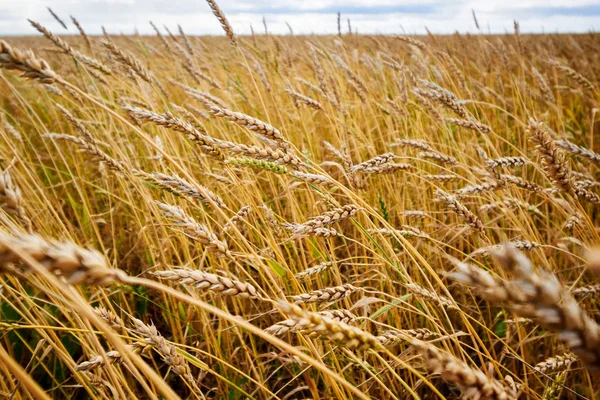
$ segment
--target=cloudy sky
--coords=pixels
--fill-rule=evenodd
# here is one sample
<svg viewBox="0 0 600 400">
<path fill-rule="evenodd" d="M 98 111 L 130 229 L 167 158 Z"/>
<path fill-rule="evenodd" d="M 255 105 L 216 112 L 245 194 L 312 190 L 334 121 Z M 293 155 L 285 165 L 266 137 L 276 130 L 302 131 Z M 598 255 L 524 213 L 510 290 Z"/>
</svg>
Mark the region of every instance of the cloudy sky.
<svg viewBox="0 0 600 400">
<path fill-rule="evenodd" d="M 425 26 L 434 33 L 477 32 L 472 15 L 474 9 L 483 32 L 501 33 L 512 30 L 512 20 L 520 21 L 521 32 L 585 32 L 600 29 L 600 0 L 356 0 L 219 0 L 218 2 L 238 34 L 249 34 L 251 24 L 257 33 L 264 31 L 262 20 L 264 15 L 270 33 L 285 34 L 289 32 L 287 22 L 296 33 L 336 33 L 336 13 L 341 11 L 343 19 L 343 29 L 347 31 L 347 19 L 351 19 L 352 29 L 362 33 L 425 33 Z M 89 33 L 100 34 L 102 24 L 109 32 L 133 33 L 135 28 L 144 35 L 153 32 L 148 21 L 175 30 L 179 23 L 188 34 L 222 34 L 220 27 L 204 0 L 0 0 L 0 35 L 17 35 L 38 33 L 27 23 L 27 18 L 38 21 L 56 33 L 66 33 L 52 18 L 46 9 L 49 5 L 66 23 L 71 15 L 75 16 Z M 72 24 L 68 24 L 70 33 L 76 31 Z"/>
</svg>

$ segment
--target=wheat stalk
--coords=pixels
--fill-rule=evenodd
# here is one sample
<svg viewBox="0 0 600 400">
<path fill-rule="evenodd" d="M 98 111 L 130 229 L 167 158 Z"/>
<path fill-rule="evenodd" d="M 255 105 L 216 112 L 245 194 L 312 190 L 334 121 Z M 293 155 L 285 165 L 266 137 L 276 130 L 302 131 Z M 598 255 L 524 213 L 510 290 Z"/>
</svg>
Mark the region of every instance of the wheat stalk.
<svg viewBox="0 0 600 400">
<path fill-rule="evenodd" d="M 89 51 L 92 51 L 92 45 L 91 41 L 89 37 L 86 33 L 82 26 L 76 18 L 72 16 L 70 16 L 71 19 L 73 23 L 77 28 L 80 33 L 80 34 L 84 39 L 86 43 L 86 45 Z"/>
<path fill-rule="evenodd" d="M 265 329 L 265 331 L 276 336 L 280 336 L 287 333 L 304 333 L 309 329 L 310 325 L 308 321 L 295 318 L 283 320 Z M 317 313 L 321 316 L 329 319 L 334 322 L 341 322 L 349 324 L 356 320 L 357 317 L 348 310 L 341 309 L 339 310 L 329 310 Z"/>
<path fill-rule="evenodd" d="M 135 318 L 131 318 L 133 325 L 133 332 L 139 334 L 143 339 L 145 344 L 155 349 L 161 355 L 163 362 L 168 365 L 175 374 L 182 377 L 186 381 L 191 384 L 191 387 L 198 391 L 200 390 L 197 385 L 194 378 L 191 373 L 190 368 L 184 357 L 180 354 L 178 352 L 176 347 L 168 342 L 160 333 L 153 324 L 149 325 L 140 320 Z"/>
<path fill-rule="evenodd" d="M 307 279 L 315 275 L 317 275 L 329 269 L 333 266 L 333 262 L 324 262 L 314 266 L 306 269 L 294 275 L 295 278 L 302 280 Z"/>
<path fill-rule="evenodd" d="M 278 304 L 282 312 L 295 318 L 300 319 L 300 323 L 308 325 L 310 330 L 324 336 L 328 339 L 335 342 L 340 342 L 343 346 L 353 349 L 379 349 L 382 347 L 380 342 L 371 334 L 358 328 L 349 325 L 341 321 L 336 321 L 324 316 L 314 313 L 305 311 L 296 305 L 283 301 L 279 301 Z"/>
<path fill-rule="evenodd" d="M 536 151 L 541 158 L 541 163 L 545 173 L 557 188 L 571 194 L 575 194 L 574 184 L 570 169 L 563 156 L 558 150 L 555 143 L 551 137 L 543 128 L 541 123 L 531 120 L 527 128 L 528 133 L 532 142 L 536 145 Z"/>
<path fill-rule="evenodd" d="M 325 227 L 342 221 L 353 216 L 359 211 L 359 207 L 352 205 L 346 205 L 339 208 L 326 212 L 321 215 L 303 223 L 295 225 L 292 231 L 295 237 L 305 235 L 309 235 L 315 232 L 316 229 Z"/>
<path fill-rule="evenodd" d="M 488 168 L 505 167 L 517 167 L 525 165 L 527 163 L 527 159 L 523 157 L 502 157 L 502 158 L 487 160 L 486 164 Z"/>
<path fill-rule="evenodd" d="M 568 292 L 562 288 L 555 276 L 545 271 L 535 272 L 530 260 L 512 246 L 508 245 L 494 255 L 496 262 L 503 267 L 517 276 L 518 280 L 507 282 L 495 279 L 486 271 L 472 265 L 456 262 L 459 272 L 454 273 L 450 276 L 465 284 L 475 286 L 487 301 L 501 302 L 508 305 L 519 315 L 526 318 L 536 318 L 545 326 L 560 333 L 560 337 L 583 362 L 591 367 L 597 367 L 600 363 L 600 356 L 598 344 L 600 340 L 600 327 L 595 321 L 591 319 Z"/>
<path fill-rule="evenodd" d="M 220 256 L 232 257 L 231 253 L 226 242 L 221 240 L 204 225 L 200 224 L 191 217 L 187 215 L 181 207 L 159 202 L 156 202 L 157 205 L 168 219 L 172 220 L 176 226 L 182 229 L 182 231 L 192 239 L 204 245 L 208 251 L 213 252 Z"/>
<path fill-rule="evenodd" d="M 242 206 L 235 215 L 231 217 L 227 223 L 223 227 L 223 232 L 228 232 L 235 227 L 239 227 L 252 211 L 252 206 Z"/>
<path fill-rule="evenodd" d="M 440 375 L 442 379 L 461 388 L 463 392 L 462 397 L 466 399 L 477 399 L 500 400 L 517 399 L 517 395 L 508 390 L 500 381 L 487 377 L 483 372 L 472 368 L 462 361 L 448 353 L 437 348 L 431 344 L 414 339 L 410 342 L 414 348 L 423 356 L 425 367 L 433 373 Z"/>
<path fill-rule="evenodd" d="M 361 289 L 350 284 L 346 284 L 340 286 L 330 287 L 309 292 L 298 295 L 290 296 L 290 299 L 296 304 L 331 302 L 335 302 L 340 300 Z"/>
<path fill-rule="evenodd" d="M 53 34 L 48 30 L 40 24 L 32 20 L 28 20 L 36 29 L 51 41 L 58 47 L 66 53 L 69 54 L 79 61 L 107 75 L 111 75 L 112 71 L 107 66 L 103 64 L 99 61 L 91 58 L 85 55 L 74 49 L 67 43 L 63 40 Z"/>
<path fill-rule="evenodd" d="M 549 57 L 548 62 L 549 64 L 555 67 L 577 82 L 579 84 L 585 89 L 591 91 L 595 89 L 594 85 L 586 78 L 571 68 Z"/>
<path fill-rule="evenodd" d="M 559 140 L 555 142 L 557 146 L 573 154 L 578 155 L 600 166 L 600 155 L 582 146 L 579 146 L 575 144 L 565 140 Z"/>
<path fill-rule="evenodd" d="M 429 299 L 441 307 L 457 310 L 458 308 L 451 300 L 447 298 L 425 288 L 417 284 L 409 283 L 404 286 L 417 296 L 425 299 Z"/>
<path fill-rule="evenodd" d="M 427 159 L 431 159 L 439 162 L 444 164 L 455 165 L 459 162 L 453 157 L 434 151 L 429 151 L 431 152 L 421 152 L 416 155 L 420 158 Z"/>
<path fill-rule="evenodd" d="M 362 163 L 353 166 L 349 168 L 349 171 L 354 173 L 365 170 L 371 168 L 381 166 L 390 162 L 397 157 L 394 153 L 386 153 L 377 156 Z"/>
<path fill-rule="evenodd" d="M 0 39 L 0 67 L 5 69 L 16 70 L 23 72 L 22 76 L 26 78 L 38 80 L 39 82 L 47 84 L 52 84 L 58 79 L 58 75 L 52 70 L 46 61 L 40 58 L 36 57 L 34 53 L 30 50 L 22 51 L 11 46 L 6 42 Z"/>
<path fill-rule="evenodd" d="M 444 121 L 448 123 L 469 129 L 475 131 L 479 133 L 487 134 L 491 134 L 493 132 L 491 127 L 473 119 L 463 119 L 449 118 L 445 118 Z"/>
<path fill-rule="evenodd" d="M 67 26 L 66 25 L 62 20 L 50 7 L 46 7 L 49 12 L 56 21 L 66 30 L 68 30 Z"/>
<path fill-rule="evenodd" d="M 390 145 L 393 147 L 395 146 L 404 147 L 409 147 L 418 149 L 422 150 L 426 152 L 431 152 L 435 151 L 428 143 L 422 140 L 412 139 L 405 139 L 400 138 Z"/>
<path fill-rule="evenodd" d="M 470 257 L 474 257 L 479 256 L 487 257 L 496 252 L 502 249 L 503 245 L 494 245 L 477 249 L 469 254 Z M 543 245 L 538 243 L 530 241 L 513 241 L 509 242 L 506 242 L 513 246 L 517 249 L 527 251 L 531 251 Z"/>
<path fill-rule="evenodd" d="M 84 249 L 69 241 L 47 240 L 38 235 L 17 233 L 11 234 L 0 231 L 0 268 L 4 268 L 9 264 L 19 261 L 25 257 L 35 260 L 42 266 L 49 271 L 64 278 L 67 283 L 74 285 L 84 283 L 92 285 L 104 285 L 120 280 L 125 276 L 123 271 L 110 268 L 104 256 L 99 251 Z"/>
<path fill-rule="evenodd" d="M 209 290 L 224 296 L 263 300 L 264 299 L 253 285 L 222 276 L 201 271 L 184 268 L 176 268 L 174 269 L 154 272 L 153 274 L 163 279 L 172 280 L 176 281 L 180 284 L 193 286 L 199 289 L 203 289 Z"/>
<path fill-rule="evenodd" d="M 25 224 L 25 226 L 29 228 L 31 223 L 25 212 L 23 205 L 23 200 L 21 192 L 19 188 L 13 184 L 11 175 L 8 169 L 4 170 L 0 170 L 0 208 L 8 214 L 13 216 Z"/>
<path fill-rule="evenodd" d="M 221 108 L 214 105 L 208 106 L 208 109 L 213 115 L 227 119 L 241 126 L 243 126 L 252 131 L 264 136 L 269 139 L 277 142 L 281 147 L 286 148 L 290 145 L 288 143 L 284 138 L 280 131 L 276 128 L 265 122 L 242 113 L 233 111 L 225 108 Z"/>
<path fill-rule="evenodd" d="M 534 366 L 534 371 L 541 373 L 546 374 L 550 372 L 558 372 L 567 369 L 572 363 L 577 361 L 577 357 L 576 357 L 571 353 L 565 353 L 565 354 L 552 357 L 546 359 L 540 362 Z"/>
<path fill-rule="evenodd" d="M 218 5 L 215 0 L 206 0 L 212 11 L 215 16 L 219 21 L 223 29 L 231 44 L 236 45 L 237 47 L 237 42 L 232 28 L 224 14 Z"/>
<path fill-rule="evenodd" d="M 88 140 L 70 135 L 54 133 L 48 133 L 42 136 L 47 139 L 71 142 L 77 144 L 82 151 L 93 156 L 112 170 L 121 173 L 125 173 L 126 169 L 126 166 L 124 162 L 114 159 L 105 153 L 92 141 L 91 136 Z"/>
<path fill-rule="evenodd" d="M 438 199 L 443 202 L 446 206 L 448 208 L 455 213 L 461 218 L 472 228 L 480 232 L 484 232 L 484 226 L 481 220 L 458 200 L 455 196 L 449 194 L 440 189 L 436 189 L 435 193 Z"/>
</svg>

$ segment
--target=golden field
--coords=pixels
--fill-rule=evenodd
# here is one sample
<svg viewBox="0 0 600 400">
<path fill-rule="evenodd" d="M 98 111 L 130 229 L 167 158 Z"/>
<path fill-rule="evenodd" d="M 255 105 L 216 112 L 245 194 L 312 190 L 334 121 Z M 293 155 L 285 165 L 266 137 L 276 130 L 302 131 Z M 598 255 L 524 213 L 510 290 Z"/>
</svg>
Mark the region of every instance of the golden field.
<svg viewBox="0 0 600 400">
<path fill-rule="evenodd" d="M 597 317 L 600 269 L 598 222 L 598 123 L 600 35 L 520 35 L 517 23 L 511 35 L 365 36 L 341 32 L 336 36 L 236 36 L 218 6 L 209 0 L 228 37 L 187 37 L 182 30 L 157 29 L 157 36 L 88 35 L 74 19 L 82 35 L 61 36 L 62 28 L 31 24 L 44 35 L 0 41 L 0 353 L 0 398 L 187 399 L 517 399 L 593 399 L 599 396 L 600 334 Z"/>
</svg>

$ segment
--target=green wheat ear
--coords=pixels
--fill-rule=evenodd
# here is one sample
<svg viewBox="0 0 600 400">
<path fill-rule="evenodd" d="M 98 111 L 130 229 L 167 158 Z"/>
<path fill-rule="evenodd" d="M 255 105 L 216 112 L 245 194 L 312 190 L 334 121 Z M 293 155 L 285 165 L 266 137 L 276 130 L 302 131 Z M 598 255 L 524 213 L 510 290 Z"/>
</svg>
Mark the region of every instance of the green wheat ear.
<svg viewBox="0 0 600 400">
<path fill-rule="evenodd" d="M 228 164 L 237 167 L 252 167 L 269 171 L 278 174 L 287 174 L 288 170 L 286 167 L 273 162 L 262 160 L 255 159 L 247 157 L 239 157 L 237 158 L 230 158 L 224 161 Z"/>
<path fill-rule="evenodd" d="M 390 219 L 388 211 L 387 206 L 381 195 L 382 194 L 378 194 L 378 200 L 379 206 L 381 213 L 382 216 L 386 222 L 389 222 Z"/>
</svg>

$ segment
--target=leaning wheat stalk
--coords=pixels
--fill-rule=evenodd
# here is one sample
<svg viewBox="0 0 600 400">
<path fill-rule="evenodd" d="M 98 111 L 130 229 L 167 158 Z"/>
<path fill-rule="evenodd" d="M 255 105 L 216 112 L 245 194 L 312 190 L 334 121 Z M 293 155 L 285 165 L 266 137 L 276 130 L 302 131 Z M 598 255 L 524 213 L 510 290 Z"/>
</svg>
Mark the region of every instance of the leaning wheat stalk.
<svg viewBox="0 0 600 400">
<path fill-rule="evenodd" d="M 164 338 L 153 324 L 149 325 L 138 319 L 132 317 L 132 322 L 134 327 L 132 331 L 142 337 L 145 345 L 154 348 L 161 355 L 163 362 L 168 365 L 175 374 L 182 377 L 185 381 L 189 383 L 194 390 L 200 391 L 198 387 L 187 362 L 183 356 L 179 354 L 177 348 Z"/>
<path fill-rule="evenodd" d="M 353 166 L 349 168 L 350 172 L 358 172 L 362 170 L 383 165 L 387 164 L 397 157 L 394 153 L 385 153 L 363 162 Z"/>
<path fill-rule="evenodd" d="M 506 281 L 493 278 L 490 273 L 474 265 L 456 262 L 458 272 L 451 274 L 452 278 L 465 284 L 474 286 L 487 301 L 503 303 L 510 307 L 514 312 L 523 317 L 536 319 L 548 329 L 558 332 L 559 336 L 584 363 L 591 367 L 600 367 L 600 326 L 581 308 L 576 300 L 560 284 L 555 275 L 545 271 L 535 272 L 531 261 L 514 247 L 507 245 L 500 251 L 495 253 L 494 258 L 498 264 L 516 276 L 518 280 Z"/>
<path fill-rule="evenodd" d="M 534 366 L 534 370 L 540 373 L 547 374 L 551 372 L 557 372 L 562 371 L 568 368 L 573 363 L 577 361 L 577 357 L 576 357 L 571 353 L 565 353 L 565 354 L 552 357 L 546 359 L 538 363 Z"/>
<path fill-rule="evenodd" d="M 242 206 L 235 215 L 231 217 L 227 223 L 223 227 L 223 232 L 227 232 L 236 227 L 240 226 L 252 211 L 252 206 Z"/>
<path fill-rule="evenodd" d="M 114 159 L 105 153 L 92 141 L 87 140 L 83 138 L 65 134 L 53 133 L 48 133 L 42 136 L 48 139 L 59 141 L 66 141 L 74 143 L 78 145 L 82 152 L 88 153 L 114 171 L 121 173 L 125 173 L 126 169 L 126 166 L 124 162 Z"/>
<path fill-rule="evenodd" d="M 111 75 L 112 73 L 110 69 L 99 61 L 91 58 L 85 55 L 74 49 L 67 43 L 63 40 L 53 34 L 48 30 L 40 24 L 34 21 L 30 20 L 29 21 L 34 27 L 51 41 L 58 47 L 66 53 L 71 55 L 77 60 L 107 75 Z"/>
<path fill-rule="evenodd" d="M 517 394 L 512 391 L 501 382 L 487 376 L 481 371 L 471 367 L 461 360 L 448 353 L 437 348 L 433 344 L 414 339 L 409 343 L 423 356 L 425 367 L 434 374 L 439 374 L 441 378 L 448 382 L 458 386 L 463 390 L 462 399 L 517 400 Z"/>
<path fill-rule="evenodd" d="M 581 157 L 593 162 L 593 163 L 600 166 L 600 155 L 582 146 L 579 146 L 575 144 L 565 140 L 559 140 L 554 143 L 558 146 L 563 149 L 572 154 L 578 155 Z"/>
<path fill-rule="evenodd" d="M 296 102 L 304 104 L 309 107 L 318 110 L 323 110 L 323 106 L 316 100 L 312 98 L 295 91 L 290 88 L 288 88 L 284 91 L 289 94 Z"/>
<path fill-rule="evenodd" d="M 375 336 L 356 327 L 351 326 L 341 321 L 337 321 L 316 313 L 305 311 L 296 305 L 283 301 L 279 301 L 278 304 L 281 311 L 289 316 L 300 320 L 300 323 L 308 326 L 307 329 L 319 334 L 334 342 L 338 342 L 345 347 L 349 348 L 366 349 L 381 349 L 382 346 Z"/>
<path fill-rule="evenodd" d="M 315 290 L 309 293 L 291 296 L 290 299 L 296 304 L 311 303 L 334 302 L 338 301 L 348 296 L 353 293 L 361 290 L 361 289 L 350 284 L 346 284 L 344 285 Z"/>
<path fill-rule="evenodd" d="M 442 339 L 439 334 L 428 329 L 424 328 L 414 328 L 416 329 L 392 330 L 388 330 L 381 333 L 377 336 L 377 338 L 383 346 L 391 346 L 397 344 L 398 342 L 405 341 L 410 338 L 426 341 L 429 339 L 435 338 Z M 457 331 L 454 336 L 464 333 Z"/>
<path fill-rule="evenodd" d="M 180 207 L 167 204 L 166 203 L 156 202 L 157 206 L 161 209 L 165 217 L 169 219 L 189 237 L 193 240 L 205 246 L 208 251 L 214 253 L 219 256 L 232 257 L 231 253 L 226 242 L 220 239 L 204 225 L 200 224 L 194 219 L 186 214 L 184 210 Z"/>
<path fill-rule="evenodd" d="M 435 193 L 438 199 L 443 202 L 446 206 L 448 208 L 455 213 L 461 218 L 472 228 L 480 232 L 484 232 L 485 227 L 482 222 L 480 218 L 473 213 L 459 201 L 456 197 L 445 192 L 438 188 Z"/>
<path fill-rule="evenodd" d="M 549 133 L 544 130 L 541 123 L 531 120 L 527 128 L 531 140 L 536 146 L 536 151 L 540 157 L 542 167 L 547 176 L 557 188 L 571 194 L 575 194 L 574 182 L 571 171 L 562 154 L 558 150 L 556 145 Z"/>
<path fill-rule="evenodd" d="M 576 71 L 569 67 L 549 57 L 548 63 L 561 71 L 574 80 L 587 90 L 592 91 L 595 89 L 593 84 L 586 78 Z"/>
<path fill-rule="evenodd" d="M 309 321 L 293 318 L 281 321 L 265 329 L 266 332 L 278 336 L 288 333 L 305 332 L 309 329 L 310 325 Z M 333 321 L 342 322 L 347 324 L 351 323 L 358 318 L 348 310 L 340 309 L 342 310 L 329 310 L 317 313 L 321 316 L 328 318 Z"/>
<path fill-rule="evenodd" d="M 217 158 L 222 159 L 222 154 L 217 150 L 222 149 L 232 153 L 263 160 L 272 161 L 281 164 L 289 165 L 296 168 L 303 165 L 302 161 L 295 155 L 290 152 L 280 149 L 276 149 L 268 147 L 264 148 L 235 143 L 211 137 L 197 130 L 190 124 L 185 122 L 169 113 L 158 114 L 151 111 L 131 106 L 125 106 L 124 108 L 129 114 L 138 119 L 151 122 L 157 125 L 164 126 L 170 129 L 186 134 L 187 138 L 201 146 L 206 151 Z"/>
<path fill-rule="evenodd" d="M 480 122 L 472 118 L 470 119 L 445 118 L 444 120 L 448 123 L 469 129 L 479 133 L 488 134 L 492 133 L 492 129 L 491 127 Z"/>
<path fill-rule="evenodd" d="M 123 271 L 110 268 L 104 256 L 96 250 L 90 250 L 82 248 L 71 242 L 65 241 L 48 240 L 34 234 L 10 234 L 0 231 L 0 268 L 6 267 L 7 265 L 21 260 L 23 254 L 38 262 L 49 271 L 64 278 L 70 284 L 76 285 L 82 283 L 93 285 L 101 285 L 119 281 L 126 275 Z"/>
<path fill-rule="evenodd" d="M 22 51 L 11 46 L 6 42 L 0 39 L 0 67 L 6 69 L 18 70 L 24 73 L 21 75 L 26 78 L 38 80 L 42 83 L 51 84 L 59 77 L 50 67 L 46 61 L 38 57 L 30 50 Z"/>
<path fill-rule="evenodd" d="M 329 269 L 333 266 L 333 262 L 324 262 L 312 267 L 308 268 L 294 275 L 295 277 L 296 278 L 302 280 L 307 279 L 315 275 L 317 275 Z"/>
<path fill-rule="evenodd" d="M 70 16 L 72 21 L 77 28 L 86 43 L 86 45 L 89 51 L 92 51 L 92 45 L 91 41 L 89 37 L 86 33 L 79 21 L 74 17 Z"/>
<path fill-rule="evenodd" d="M 218 117 L 222 117 L 246 128 L 276 142 L 284 148 L 287 148 L 289 145 L 279 130 L 271 125 L 258 119 L 240 112 L 238 112 L 208 104 L 207 107 L 212 114 Z"/>
<path fill-rule="evenodd" d="M 184 268 L 174 268 L 176 269 L 154 272 L 153 274 L 163 279 L 172 280 L 176 281 L 180 284 L 193 286 L 199 289 L 204 289 L 209 290 L 224 296 L 228 296 L 251 299 L 264 299 L 253 285 L 215 274 Z"/>
<path fill-rule="evenodd" d="M 418 297 L 430 300 L 440 306 L 445 308 L 457 310 L 458 308 L 453 301 L 446 297 L 438 294 L 423 287 L 417 284 L 409 283 L 404 286 Z"/>
<path fill-rule="evenodd" d="M 237 42 L 233 30 L 226 17 L 218 5 L 215 0 L 206 0 L 212 11 L 215 16 L 219 21 L 223 29 L 231 44 L 236 45 L 237 47 Z"/>
<path fill-rule="evenodd" d="M 23 200 L 21 192 L 19 188 L 13 184 L 11 175 L 8 170 L 0 170 L 0 208 L 4 210 L 6 213 L 15 217 L 23 223 L 24 223 L 26 227 L 30 227 L 30 220 L 26 215 L 23 206 Z"/>
<path fill-rule="evenodd" d="M 299 237 L 309 235 L 319 228 L 323 228 L 351 217 L 359 211 L 359 207 L 352 205 L 345 205 L 345 206 L 326 212 L 321 215 L 314 218 L 301 224 L 294 224 L 292 230 L 294 237 Z"/>
</svg>

